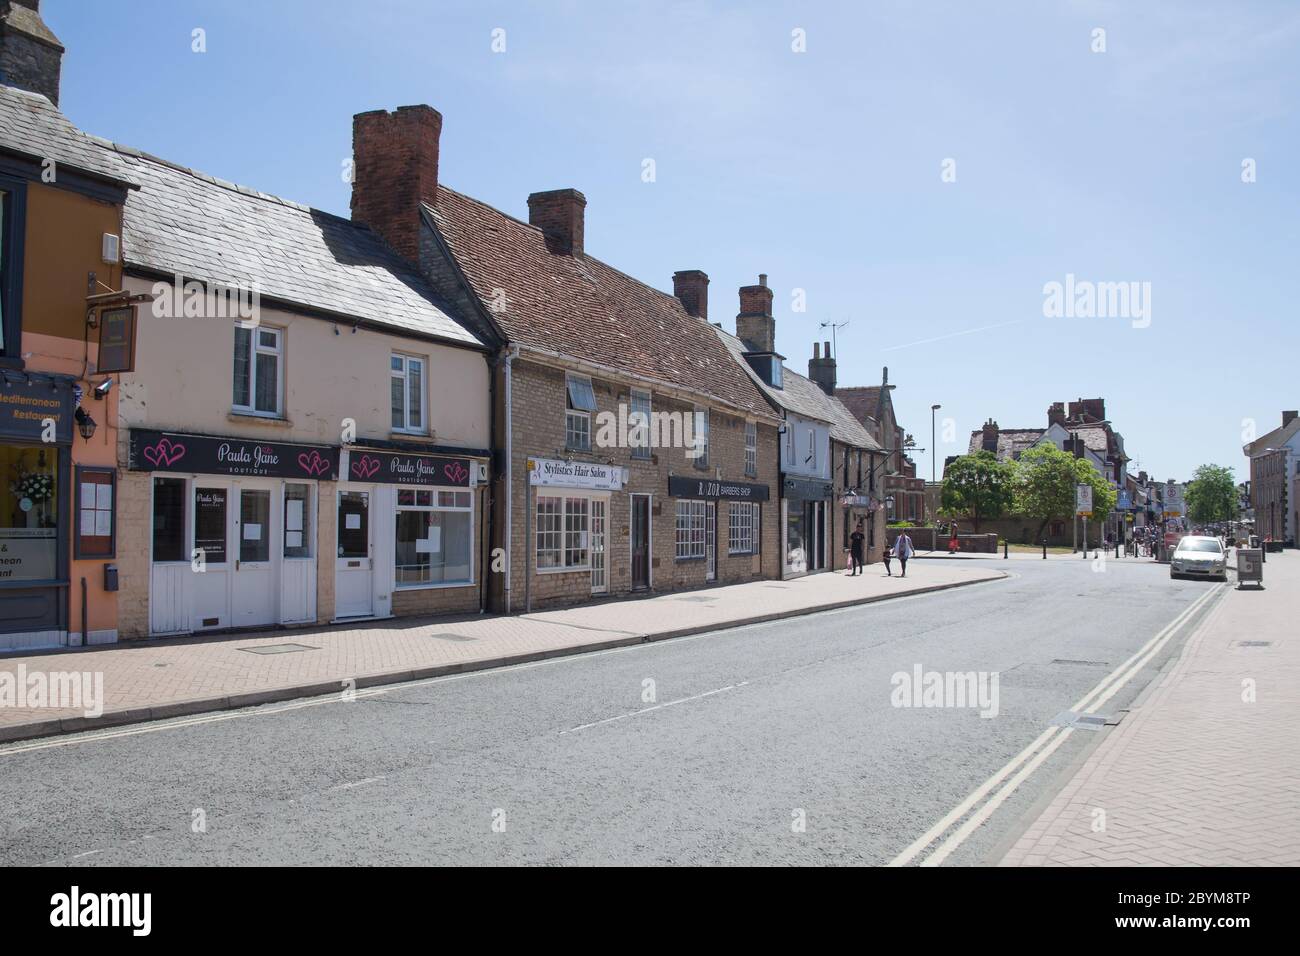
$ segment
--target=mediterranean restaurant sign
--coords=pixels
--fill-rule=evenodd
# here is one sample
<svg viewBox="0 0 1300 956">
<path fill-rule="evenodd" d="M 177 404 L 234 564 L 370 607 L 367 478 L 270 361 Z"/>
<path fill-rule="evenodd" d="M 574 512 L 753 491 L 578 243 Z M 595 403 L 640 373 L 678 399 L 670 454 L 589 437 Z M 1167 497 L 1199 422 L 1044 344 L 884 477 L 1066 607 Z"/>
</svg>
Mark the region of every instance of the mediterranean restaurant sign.
<svg viewBox="0 0 1300 956">
<path fill-rule="evenodd" d="M 469 487 L 472 468 L 471 459 L 463 458 L 360 450 L 353 448 L 348 453 L 347 480 L 362 482 L 375 482 L 407 485 Z"/>
<path fill-rule="evenodd" d="M 72 425 L 77 403 L 72 386 L 72 380 L 45 376 L 33 373 L 29 376 L 6 375 L 0 390 L 0 437 L 35 443 L 44 442 L 48 433 L 56 443 L 67 443 L 72 441 Z M 10 476 L 0 476 L 0 480 L 6 479 Z"/>
<path fill-rule="evenodd" d="M 339 448 L 312 446 L 132 429 L 130 433 L 129 467 L 133 470 L 182 472 L 199 474 L 333 480 L 337 478 L 339 465 Z"/>
<path fill-rule="evenodd" d="M 528 463 L 529 481 L 531 485 L 600 490 L 617 490 L 622 488 L 624 480 L 622 467 L 597 463 L 529 458 Z"/>
<path fill-rule="evenodd" d="M 722 481 L 713 479 L 678 476 L 670 476 L 668 494 L 673 497 L 696 499 L 719 499 L 745 501 L 766 501 L 769 497 L 768 485 L 752 483 Z"/>
</svg>

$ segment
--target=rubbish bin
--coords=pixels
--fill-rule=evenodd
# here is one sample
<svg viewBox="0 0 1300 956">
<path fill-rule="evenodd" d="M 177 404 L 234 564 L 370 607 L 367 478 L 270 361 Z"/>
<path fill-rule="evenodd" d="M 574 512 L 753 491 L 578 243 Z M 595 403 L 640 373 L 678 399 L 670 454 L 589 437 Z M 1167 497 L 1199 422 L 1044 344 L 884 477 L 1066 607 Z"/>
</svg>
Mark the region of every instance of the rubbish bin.
<svg viewBox="0 0 1300 956">
<path fill-rule="evenodd" d="M 1257 548 L 1244 548 L 1237 550 L 1237 568 L 1238 588 L 1249 582 L 1262 589 L 1263 557 L 1261 550 Z"/>
</svg>

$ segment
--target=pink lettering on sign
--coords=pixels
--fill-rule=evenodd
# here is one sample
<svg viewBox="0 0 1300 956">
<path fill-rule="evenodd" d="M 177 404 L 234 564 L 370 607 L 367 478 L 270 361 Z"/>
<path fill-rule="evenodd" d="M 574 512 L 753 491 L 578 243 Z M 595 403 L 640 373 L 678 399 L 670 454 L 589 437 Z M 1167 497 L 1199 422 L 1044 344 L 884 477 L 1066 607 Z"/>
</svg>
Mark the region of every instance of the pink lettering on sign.
<svg viewBox="0 0 1300 956">
<path fill-rule="evenodd" d="M 304 453 L 299 454 L 297 460 L 301 467 L 310 475 L 316 475 L 323 474 L 329 469 L 329 464 L 328 460 L 321 456 L 318 451 L 314 450 L 310 454 Z"/>
<path fill-rule="evenodd" d="M 459 484 L 467 478 L 468 472 L 462 464 L 456 460 L 443 466 L 444 475 L 455 484 Z"/>
<path fill-rule="evenodd" d="M 363 480 L 371 478 L 380 469 L 380 462 L 376 459 L 368 455 L 364 455 L 359 459 L 351 463 L 351 473 L 358 479 Z"/>
<path fill-rule="evenodd" d="M 184 444 L 174 443 L 165 437 L 160 439 L 156 445 L 144 448 L 142 453 L 146 460 L 158 468 L 169 467 L 182 458 L 186 450 Z"/>
</svg>

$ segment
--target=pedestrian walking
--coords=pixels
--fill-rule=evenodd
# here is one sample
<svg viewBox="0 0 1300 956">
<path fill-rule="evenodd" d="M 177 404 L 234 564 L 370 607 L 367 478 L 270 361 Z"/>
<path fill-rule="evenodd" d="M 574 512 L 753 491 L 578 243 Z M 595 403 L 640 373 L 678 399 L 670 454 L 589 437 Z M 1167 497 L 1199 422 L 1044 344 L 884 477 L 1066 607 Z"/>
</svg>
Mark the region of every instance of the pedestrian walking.
<svg viewBox="0 0 1300 956">
<path fill-rule="evenodd" d="M 914 552 L 912 541 L 906 529 L 902 529 L 895 543 L 895 555 L 899 560 L 901 571 L 901 577 L 906 577 L 906 568 L 908 559 L 911 558 Z"/>
<path fill-rule="evenodd" d="M 886 539 L 883 546 L 883 552 L 882 556 L 886 571 L 888 576 L 892 576 L 891 561 L 894 555 L 893 549 L 889 542 L 886 534 Z"/>
<path fill-rule="evenodd" d="M 864 522 L 860 519 L 855 530 L 850 537 L 851 544 L 850 549 L 851 566 L 850 575 L 856 575 L 862 570 L 864 562 L 864 545 L 865 541 Z"/>
</svg>

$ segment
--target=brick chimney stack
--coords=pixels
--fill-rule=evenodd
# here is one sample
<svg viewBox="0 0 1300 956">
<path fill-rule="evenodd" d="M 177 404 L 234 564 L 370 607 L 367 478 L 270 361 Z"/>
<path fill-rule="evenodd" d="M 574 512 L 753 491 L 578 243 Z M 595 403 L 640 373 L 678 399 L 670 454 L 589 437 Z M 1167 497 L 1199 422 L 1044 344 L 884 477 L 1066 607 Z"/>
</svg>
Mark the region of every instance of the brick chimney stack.
<svg viewBox="0 0 1300 956">
<path fill-rule="evenodd" d="M 571 188 L 532 193 L 528 198 L 530 224 L 542 230 L 549 249 L 553 254 L 580 257 L 584 255 L 584 225 L 586 198 L 580 191 Z"/>
<path fill-rule="evenodd" d="M 982 441 L 981 445 L 982 449 L 992 452 L 996 455 L 998 447 L 999 427 L 996 421 L 991 418 L 986 421 L 982 428 Z"/>
<path fill-rule="evenodd" d="M 365 224 L 381 236 L 401 256 L 413 263 L 418 261 L 421 224 L 420 203 L 435 204 L 437 196 L 439 146 L 442 116 L 427 105 L 402 106 L 393 112 L 379 110 L 356 114 L 353 121 L 353 150 L 354 172 L 351 206 L 352 220 Z"/>
<path fill-rule="evenodd" d="M 1066 417 L 1065 406 L 1063 402 L 1055 402 L 1048 408 L 1048 420 L 1049 426 L 1056 424 L 1065 425 Z"/>
<path fill-rule="evenodd" d="M 44 95 L 56 108 L 59 102 L 61 63 L 64 47 L 42 19 L 39 12 L 39 0 L 0 0 L 0 84 Z"/>
<path fill-rule="evenodd" d="M 709 277 L 701 270 L 686 270 L 673 273 L 674 296 L 679 299 L 687 313 L 707 321 L 708 315 L 708 291 Z"/>
<path fill-rule="evenodd" d="M 814 343 L 813 356 L 808 365 L 808 378 L 817 384 L 828 395 L 833 395 L 836 387 L 837 376 L 836 361 L 831 352 L 831 344 L 828 340 L 819 348 L 818 343 Z"/>
<path fill-rule="evenodd" d="M 1296 419 L 1299 413 L 1295 410 L 1284 410 L 1282 413 L 1282 427 L 1289 425 L 1292 421 Z"/>
<path fill-rule="evenodd" d="M 741 287 L 739 291 L 740 311 L 736 320 L 737 335 L 751 352 L 775 352 L 775 326 L 772 310 L 773 293 L 767 285 L 767 274 L 759 274 L 759 284 Z"/>
</svg>

